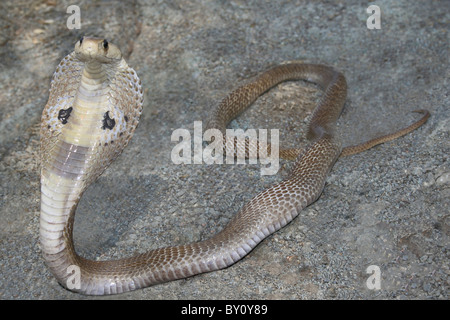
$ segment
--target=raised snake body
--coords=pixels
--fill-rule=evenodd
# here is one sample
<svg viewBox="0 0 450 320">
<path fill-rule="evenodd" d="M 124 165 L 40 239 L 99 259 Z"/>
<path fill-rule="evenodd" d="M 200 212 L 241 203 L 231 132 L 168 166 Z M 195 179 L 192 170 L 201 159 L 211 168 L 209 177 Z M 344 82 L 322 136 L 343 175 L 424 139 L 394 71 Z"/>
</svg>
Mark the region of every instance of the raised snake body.
<svg viewBox="0 0 450 320">
<path fill-rule="evenodd" d="M 224 99 L 212 116 L 209 126 L 223 131 L 227 123 L 249 105 L 265 91 L 283 81 L 302 79 L 316 83 L 325 91 L 311 118 L 308 129 L 309 146 L 301 151 L 295 149 L 281 152 L 281 156 L 297 159 L 289 177 L 278 184 L 261 192 L 243 207 L 223 230 L 210 239 L 186 245 L 156 249 L 130 258 L 111 261 L 90 261 L 76 254 L 73 244 L 72 231 L 76 208 L 84 191 L 123 150 L 135 130 L 142 110 L 143 96 L 141 85 L 135 71 L 128 66 L 117 47 L 102 39 L 84 37 L 76 43 L 74 52 L 65 57 L 58 66 L 53 79 L 48 102 L 43 112 L 41 126 L 41 195 L 40 240 L 44 259 L 51 272 L 62 285 L 80 293 L 96 295 L 121 293 L 163 282 L 182 278 L 227 267 L 243 257 L 265 238 L 288 223 L 305 207 L 316 200 L 322 192 L 327 174 L 341 153 L 348 154 L 355 153 L 407 133 L 424 123 L 429 116 L 428 112 L 418 121 L 402 131 L 352 148 L 341 149 L 341 145 L 335 134 L 335 123 L 341 112 L 346 98 L 346 81 L 343 75 L 332 68 L 322 65 L 292 64 L 280 65 L 263 73 L 253 81 L 237 89 Z M 72 274 L 80 272 L 77 285 L 70 283 Z"/>
</svg>

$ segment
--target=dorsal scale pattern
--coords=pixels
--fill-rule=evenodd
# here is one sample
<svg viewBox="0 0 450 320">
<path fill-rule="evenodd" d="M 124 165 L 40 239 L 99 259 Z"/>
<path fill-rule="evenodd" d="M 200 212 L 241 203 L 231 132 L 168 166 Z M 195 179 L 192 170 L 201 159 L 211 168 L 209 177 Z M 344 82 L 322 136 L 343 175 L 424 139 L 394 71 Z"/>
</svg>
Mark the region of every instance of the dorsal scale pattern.
<svg viewBox="0 0 450 320">
<path fill-rule="evenodd" d="M 130 139 L 138 123 L 143 103 L 143 94 L 140 80 L 133 69 L 128 66 L 118 48 L 104 39 L 83 37 L 75 46 L 75 51 L 64 58 L 56 69 L 51 86 L 49 100 L 42 114 L 41 131 L 41 198 L 40 241 L 44 259 L 51 272 L 63 286 L 80 293 L 97 295 L 121 293 L 163 282 L 187 277 L 227 267 L 242 258 L 266 237 L 291 221 L 305 207 L 317 199 L 321 193 L 328 173 L 341 153 L 341 145 L 335 133 L 335 123 L 341 112 L 346 98 L 346 80 L 342 74 L 330 67 L 312 64 L 286 64 L 272 68 L 234 91 L 222 101 L 212 115 L 209 127 L 218 129 L 223 132 L 227 123 L 266 91 L 283 81 L 304 79 L 318 84 L 325 92 L 312 115 L 308 129 L 309 145 L 303 150 L 290 149 L 288 156 L 297 158 L 292 171 L 286 179 L 258 194 L 243 207 L 223 230 L 208 240 L 174 247 L 161 248 L 128 258 L 111 261 L 90 261 L 76 254 L 72 234 L 76 208 L 84 191 L 122 151 Z M 343 148 L 346 153 L 358 152 L 390 139 L 396 135 L 392 134 L 353 148 Z M 430 114 L 422 110 L 424 117 L 398 134 L 405 134 L 423 124 Z M 79 272 L 80 283 L 68 282 L 75 269 Z"/>
</svg>

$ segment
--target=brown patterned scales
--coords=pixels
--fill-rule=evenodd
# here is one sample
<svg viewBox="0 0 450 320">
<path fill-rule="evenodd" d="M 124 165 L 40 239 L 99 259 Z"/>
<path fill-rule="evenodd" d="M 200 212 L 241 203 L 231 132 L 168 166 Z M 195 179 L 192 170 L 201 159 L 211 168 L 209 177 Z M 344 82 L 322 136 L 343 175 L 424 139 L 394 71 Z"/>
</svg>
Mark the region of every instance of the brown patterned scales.
<svg viewBox="0 0 450 320">
<path fill-rule="evenodd" d="M 308 129 L 309 146 L 302 150 L 293 149 L 286 151 L 281 150 L 280 155 L 289 158 L 297 158 L 290 176 L 278 184 L 258 194 L 239 211 L 225 228 L 211 239 L 181 246 L 157 249 L 129 258 L 111 261 L 91 261 L 77 255 L 73 247 L 72 230 L 76 207 L 84 191 L 122 151 L 127 144 L 137 126 L 142 109 L 143 99 L 141 84 L 134 70 L 128 66 L 117 47 L 103 39 L 83 37 L 75 46 L 75 51 L 64 58 L 57 68 L 51 86 L 49 100 L 43 112 L 41 127 L 41 199 L 40 240 L 44 259 L 50 270 L 62 285 L 76 292 L 95 295 L 120 293 L 162 282 L 186 277 L 226 267 L 238 261 L 267 236 L 287 224 L 305 207 L 317 199 L 322 191 L 327 174 L 341 153 L 341 146 L 335 134 L 335 123 L 346 100 L 346 82 L 344 76 L 332 68 L 321 65 L 293 64 L 280 65 L 263 73 L 252 81 L 238 88 L 225 98 L 213 114 L 209 126 L 224 131 L 227 123 L 255 100 L 259 95 L 283 81 L 302 79 L 316 83 L 325 91 L 313 114 Z M 425 114 L 419 121 L 398 133 L 369 141 L 354 148 L 343 148 L 345 154 L 358 152 L 411 131 L 425 122 L 429 115 L 428 111 L 420 111 Z M 71 281 L 78 271 L 80 283 Z"/>
</svg>

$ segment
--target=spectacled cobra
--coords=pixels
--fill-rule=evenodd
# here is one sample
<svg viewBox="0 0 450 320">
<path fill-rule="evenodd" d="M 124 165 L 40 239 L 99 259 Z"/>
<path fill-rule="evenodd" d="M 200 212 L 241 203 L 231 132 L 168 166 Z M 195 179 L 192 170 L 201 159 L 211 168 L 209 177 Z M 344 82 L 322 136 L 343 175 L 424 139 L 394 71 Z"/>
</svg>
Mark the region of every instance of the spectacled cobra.
<svg viewBox="0 0 450 320">
<path fill-rule="evenodd" d="M 303 150 L 280 150 L 281 157 L 296 158 L 291 174 L 283 181 L 265 190 L 246 203 L 223 230 L 210 239 L 185 245 L 156 249 L 128 258 L 110 261 L 92 261 L 79 256 L 75 251 L 72 234 L 75 212 L 81 197 L 87 187 L 97 179 L 108 166 L 124 149 L 137 127 L 143 104 L 143 93 L 140 81 L 135 71 L 127 65 L 118 47 L 103 39 L 83 37 L 76 43 L 74 51 L 62 60 L 54 73 L 48 102 L 43 111 L 41 125 L 41 188 L 40 241 L 42 253 L 47 266 L 61 285 L 76 292 L 92 295 L 118 294 L 163 282 L 187 277 L 224 268 L 233 264 L 242 258 L 266 237 L 284 226 L 297 216 L 301 210 L 316 200 L 324 187 L 326 176 L 339 156 L 356 153 L 410 132 L 424 123 L 430 115 L 427 110 L 418 110 L 424 115 L 421 119 L 403 130 L 375 139 L 354 147 L 341 148 L 341 144 L 335 132 L 335 125 L 346 99 L 346 80 L 342 74 L 330 67 L 316 64 L 282 64 L 262 73 L 252 81 L 236 89 L 223 100 L 212 115 L 210 126 L 223 131 L 227 123 L 271 87 L 288 80 L 304 80 L 315 83 L 324 90 L 323 96 L 313 112 L 308 128 L 309 145 Z"/>
</svg>

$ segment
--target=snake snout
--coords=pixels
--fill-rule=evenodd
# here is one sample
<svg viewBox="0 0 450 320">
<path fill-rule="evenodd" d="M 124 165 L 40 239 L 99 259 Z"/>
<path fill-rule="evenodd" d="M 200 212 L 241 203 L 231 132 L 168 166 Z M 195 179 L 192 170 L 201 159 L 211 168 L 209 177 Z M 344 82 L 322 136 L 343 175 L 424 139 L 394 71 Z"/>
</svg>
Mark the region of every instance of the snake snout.
<svg viewBox="0 0 450 320">
<path fill-rule="evenodd" d="M 107 40 L 103 38 L 99 38 L 89 37 L 83 36 L 75 45 L 75 51 L 79 59 L 84 62 L 106 63 L 110 63 L 115 61 L 119 61 L 122 57 L 120 50 L 116 45 L 110 44 Z"/>
</svg>

